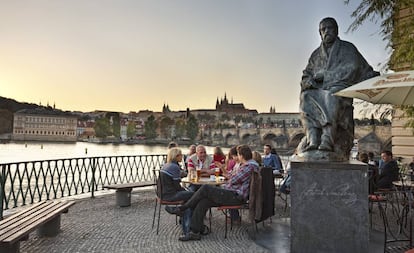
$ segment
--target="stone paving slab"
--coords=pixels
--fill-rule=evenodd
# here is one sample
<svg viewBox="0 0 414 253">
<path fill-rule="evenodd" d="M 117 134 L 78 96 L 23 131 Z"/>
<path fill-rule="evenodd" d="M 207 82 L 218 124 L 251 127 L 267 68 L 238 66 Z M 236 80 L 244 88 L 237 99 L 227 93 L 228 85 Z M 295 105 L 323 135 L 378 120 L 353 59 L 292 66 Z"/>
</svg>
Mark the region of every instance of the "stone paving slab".
<svg viewBox="0 0 414 253">
<path fill-rule="evenodd" d="M 257 244 L 250 238 L 247 229 L 252 226 L 244 220 L 241 225 L 233 225 L 233 230 L 228 231 L 228 237 L 224 240 L 224 215 L 213 207 L 212 233 L 202 237 L 201 241 L 180 242 L 178 238 L 181 232 L 181 227 L 175 224 L 175 216 L 169 214 L 162 209 L 159 235 L 156 235 L 156 224 L 152 230 L 152 223 L 154 207 L 154 190 L 133 191 L 131 198 L 131 207 L 119 207 L 115 205 L 115 194 L 101 195 L 94 198 L 78 199 L 76 204 L 70 208 L 68 213 L 62 215 L 61 233 L 57 237 L 47 238 L 39 238 L 35 232 L 31 234 L 28 240 L 21 242 L 21 253 L 82 253 L 97 252 L 102 253 L 117 252 L 121 253 L 144 252 L 256 252 L 270 252 Z M 247 210 L 243 215 L 247 216 Z"/>
</svg>

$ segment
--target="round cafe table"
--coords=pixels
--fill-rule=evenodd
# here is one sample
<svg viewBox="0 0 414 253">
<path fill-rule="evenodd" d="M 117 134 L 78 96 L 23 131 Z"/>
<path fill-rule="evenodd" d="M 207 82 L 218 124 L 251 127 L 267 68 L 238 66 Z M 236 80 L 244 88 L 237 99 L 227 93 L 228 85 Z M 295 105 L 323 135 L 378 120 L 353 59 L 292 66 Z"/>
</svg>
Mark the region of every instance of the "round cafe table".
<svg viewBox="0 0 414 253">
<path fill-rule="evenodd" d="M 219 185 L 226 184 L 227 182 L 227 180 L 222 180 L 216 181 L 215 179 L 211 179 L 208 177 L 201 177 L 197 182 L 193 181 L 192 181 L 187 177 L 185 177 L 181 179 L 181 182 L 186 183 L 188 183 L 196 185 L 205 185 L 203 184 L 211 185 Z"/>
</svg>

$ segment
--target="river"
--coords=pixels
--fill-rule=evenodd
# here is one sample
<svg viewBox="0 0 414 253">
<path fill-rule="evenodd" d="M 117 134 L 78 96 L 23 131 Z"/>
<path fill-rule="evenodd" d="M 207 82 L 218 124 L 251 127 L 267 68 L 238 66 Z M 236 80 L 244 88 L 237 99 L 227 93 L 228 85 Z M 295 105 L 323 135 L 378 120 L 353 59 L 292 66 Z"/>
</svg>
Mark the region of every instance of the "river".
<svg viewBox="0 0 414 253">
<path fill-rule="evenodd" d="M 49 142 L 45 143 L 39 142 L 11 142 L 4 144 L 0 144 L 0 164 L 5 163 L 44 160 L 70 158 L 104 156 L 140 155 L 163 154 L 167 154 L 167 147 L 164 145 L 152 145 L 136 144 L 132 145 L 122 144 L 99 144 L 83 142 L 69 143 L 53 143 Z M 214 147 L 206 146 L 207 153 L 212 155 Z M 183 153 L 186 154 L 188 150 L 188 146 L 181 146 Z M 224 153 L 228 152 L 228 149 L 223 148 Z"/>
</svg>

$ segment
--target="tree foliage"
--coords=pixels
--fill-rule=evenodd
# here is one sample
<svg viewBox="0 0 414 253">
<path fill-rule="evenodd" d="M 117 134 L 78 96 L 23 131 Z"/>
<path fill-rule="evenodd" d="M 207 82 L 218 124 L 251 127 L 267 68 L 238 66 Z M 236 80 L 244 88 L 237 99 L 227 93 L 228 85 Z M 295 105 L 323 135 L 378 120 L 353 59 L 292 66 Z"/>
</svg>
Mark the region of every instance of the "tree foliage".
<svg viewBox="0 0 414 253">
<path fill-rule="evenodd" d="M 155 139 L 157 135 L 156 128 L 157 130 L 158 125 L 156 121 L 155 122 L 155 117 L 152 115 L 148 117 L 146 123 L 145 121 L 144 134 L 147 139 Z"/>
<path fill-rule="evenodd" d="M 101 118 L 96 119 L 94 128 L 96 136 L 97 137 L 101 138 L 105 138 L 111 135 L 112 135 L 109 119 L 105 117 Z"/>
<path fill-rule="evenodd" d="M 220 118 L 222 121 L 226 121 L 230 120 L 230 118 L 228 114 L 222 114 L 220 117 Z"/>
<path fill-rule="evenodd" d="M 414 132 L 414 106 L 404 106 L 400 109 L 402 109 L 404 113 L 403 115 L 407 118 L 409 118 L 409 119 L 405 125 L 405 127 L 409 127 L 413 128 L 413 134 Z"/>
<path fill-rule="evenodd" d="M 128 138 L 132 138 L 136 136 L 136 123 L 132 121 L 129 121 L 127 127 L 127 136 Z"/>
<path fill-rule="evenodd" d="M 172 119 L 167 116 L 164 116 L 160 121 L 160 125 L 159 123 L 160 128 L 161 136 L 165 138 L 168 138 L 171 132 L 171 127 L 173 126 L 174 122 Z"/>
<path fill-rule="evenodd" d="M 108 120 L 110 127 L 111 135 L 116 136 L 114 137 L 119 138 L 120 136 L 120 116 L 118 112 L 109 112 L 105 114 L 105 116 Z"/>
<path fill-rule="evenodd" d="M 201 122 L 206 122 L 204 123 L 212 122 L 216 120 L 216 116 L 215 115 L 207 114 L 209 113 L 204 113 L 202 114 L 198 114 L 197 117 L 198 121 Z"/>
<path fill-rule="evenodd" d="M 395 11 L 395 7 L 397 0 L 380 0 L 382 1 L 374 0 L 362 0 L 358 7 L 352 12 L 351 17 L 355 18 L 347 30 L 348 31 L 354 31 L 358 28 L 367 20 L 375 22 L 381 22 L 381 29 L 380 33 L 383 35 L 383 39 L 389 41 L 391 34 L 393 30 L 393 16 Z M 344 0 L 345 4 L 349 4 L 350 0 Z"/>
<path fill-rule="evenodd" d="M 188 118 L 186 126 L 187 135 L 191 140 L 195 140 L 195 139 L 197 136 L 199 131 L 198 120 L 192 115 L 191 114 Z"/>
<path fill-rule="evenodd" d="M 388 41 L 387 46 L 393 50 L 388 63 L 390 69 L 398 69 L 403 70 L 414 69 L 414 16 L 407 18 L 401 18 L 400 10 L 404 10 L 407 14 L 414 12 L 414 0 L 362 0 L 358 7 L 353 12 L 351 15 L 355 19 L 348 29 L 348 31 L 354 31 L 367 20 L 377 22 L 381 21 L 381 29 L 380 33 L 385 41 Z M 409 106 L 401 106 L 400 109 L 404 112 L 404 116 L 408 118 L 407 127 L 414 127 L 414 105 Z M 393 110 L 388 109 L 384 114 L 390 114 Z M 345 4 L 349 4 L 350 0 L 344 0 Z"/>
<path fill-rule="evenodd" d="M 179 118 L 175 120 L 175 133 L 177 138 L 181 138 L 185 136 L 186 127 L 185 122 L 185 120 L 181 118 Z"/>
<path fill-rule="evenodd" d="M 8 110 L 2 109 L 0 109 L 0 134 L 5 133 L 11 133 L 13 130 L 13 113 Z"/>
</svg>

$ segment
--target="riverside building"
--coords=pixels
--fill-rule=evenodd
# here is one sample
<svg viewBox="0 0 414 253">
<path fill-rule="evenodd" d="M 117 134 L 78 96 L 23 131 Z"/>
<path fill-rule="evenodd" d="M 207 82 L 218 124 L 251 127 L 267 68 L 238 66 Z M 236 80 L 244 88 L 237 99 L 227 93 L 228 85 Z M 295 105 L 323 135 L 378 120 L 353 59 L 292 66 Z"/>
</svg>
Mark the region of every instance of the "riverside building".
<svg viewBox="0 0 414 253">
<path fill-rule="evenodd" d="M 75 142 L 77 139 L 76 133 L 77 129 L 77 116 L 73 115 L 70 113 L 55 109 L 51 107 L 46 108 L 26 109 L 20 110 L 14 113 L 12 139 L 19 141 L 52 141 Z"/>
</svg>

